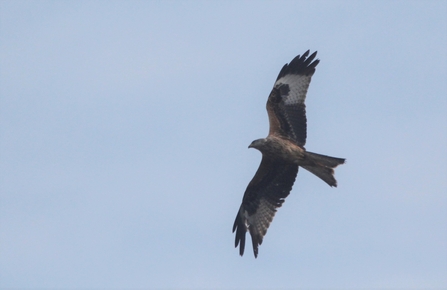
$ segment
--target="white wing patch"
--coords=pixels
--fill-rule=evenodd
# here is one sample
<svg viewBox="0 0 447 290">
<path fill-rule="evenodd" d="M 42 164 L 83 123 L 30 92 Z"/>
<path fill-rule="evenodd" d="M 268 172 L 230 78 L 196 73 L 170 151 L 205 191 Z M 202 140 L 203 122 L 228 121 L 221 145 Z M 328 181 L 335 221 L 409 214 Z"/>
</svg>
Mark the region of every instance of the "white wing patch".
<svg viewBox="0 0 447 290">
<path fill-rule="evenodd" d="M 288 84 L 290 92 L 286 95 L 282 96 L 283 100 L 286 105 L 293 105 L 299 103 L 304 103 L 311 78 L 311 75 L 288 74 L 282 77 L 275 82 L 275 88 L 279 88 L 283 84 Z"/>
</svg>

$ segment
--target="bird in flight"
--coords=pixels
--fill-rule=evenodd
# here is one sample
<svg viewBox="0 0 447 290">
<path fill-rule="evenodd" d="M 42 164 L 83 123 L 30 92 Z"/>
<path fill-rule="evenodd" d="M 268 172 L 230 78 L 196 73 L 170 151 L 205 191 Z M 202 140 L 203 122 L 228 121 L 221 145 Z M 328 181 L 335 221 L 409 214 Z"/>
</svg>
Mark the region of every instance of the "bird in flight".
<svg viewBox="0 0 447 290">
<path fill-rule="evenodd" d="M 233 232 L 235 232 L 235 247 L 239 247 L 240 256 L 244 255 L 246 231 L 250 233 L 255 258 L 258 254 L 258 246 L 262 244 L 263 238 L 277 210 L 281 206 L 285 199 L 289 195 L 297 175 L 299 167 L 302 167 L 315 175 L 331 186 L 337 187 L 337 183 L 334 177 L 334 168 L 344 163 L 346 159 L 327 156 L 306 151 L 305 147 L 307 131 L 305 104 L 306 94 L 312 77 L 319 60 L 315 59 L 317 52 L 309 55 L 309 49 L 302 56 L 298 55 L 289 64 L 285 64 L 279 73 L 273 88 L 268 98 L 266 107 L 268 113 L 270 130 L 267 137 L 255 140 L 250 144 L 248 148 L 257 148 L 262 154 L 262 159 L 259 167 L 255 175 L 247 187 L 233 226 Z"/>
</svg>

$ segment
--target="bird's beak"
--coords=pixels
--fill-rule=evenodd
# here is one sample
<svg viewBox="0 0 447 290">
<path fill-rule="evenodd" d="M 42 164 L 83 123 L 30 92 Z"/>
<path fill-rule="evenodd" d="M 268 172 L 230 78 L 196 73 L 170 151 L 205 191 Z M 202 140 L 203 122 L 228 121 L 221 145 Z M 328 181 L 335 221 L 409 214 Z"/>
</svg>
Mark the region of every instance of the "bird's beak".
<svg viewBox="0 0 447 290">
<path fill-rule="evenodd" d="M 251 144 L 247 147 L 249 148 L 253 148 L 252 144 Z"/>
</svg>

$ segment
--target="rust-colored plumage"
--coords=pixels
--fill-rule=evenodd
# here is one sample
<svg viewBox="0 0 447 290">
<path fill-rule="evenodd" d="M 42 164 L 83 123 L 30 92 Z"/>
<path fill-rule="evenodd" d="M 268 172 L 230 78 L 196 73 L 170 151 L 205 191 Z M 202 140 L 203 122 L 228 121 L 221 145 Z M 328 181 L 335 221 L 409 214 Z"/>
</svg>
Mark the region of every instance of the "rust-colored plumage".
<svg viewBox="0 0 447 290">
<path fill-rule="evenodd" d="M 244 254 L 246 231 L 250 232 L 255 258 L 258 254 L 258 249 L 276 212 L 290 193 L 300 166 L 314 174 L 331 186 L 337 186 L 333 168 L 344 163 L 345 159 L 326 156 L 306 151 L 304 147 L 307 135 L 307 123 L 305 107 L 305 99 L 311 79 L 319 60 L 315 60 L 316 52 L 309 56 L 309 50 L 302 55 L 298 55 L 290 63 L 283 66 L 276 80 L 267 102 L 267 109 L 270 127 L 269 134 L 266 138 L 258 139 L 252 142 L 249 147 L 258 149 L 263 155 L 261 163 L 255 175 L 247 187 L 233 226 L 233 232 L 236 231 L 235 246 L 239 246 L 240 256 Z"/>
</svg>

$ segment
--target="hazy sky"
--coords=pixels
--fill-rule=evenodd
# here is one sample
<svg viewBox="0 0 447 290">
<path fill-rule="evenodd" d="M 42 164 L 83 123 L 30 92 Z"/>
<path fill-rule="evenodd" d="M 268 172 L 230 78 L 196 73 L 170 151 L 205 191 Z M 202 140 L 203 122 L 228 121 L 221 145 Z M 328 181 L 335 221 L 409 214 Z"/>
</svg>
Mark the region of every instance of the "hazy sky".
<svg viewBox="0 0 447 290">
<path fill-rule="evenodd" d="M 447 288 L 447 1 L 43 1 L 0 1 L 0 288 L 78 288 L 221 289 L 311 289 Z M 307 95 L 308 150 L 347 159 L 347 163 L 335 170 L 339 188 L 333 188 L 301 169 L 291 194 L 277 214 L 255 260 L 250 241 L 242 258 L 234 247 L 233 222 L 246 187 L 258 167 L 262 154 L 247 147 L 252 140 L 266 136 L 269 130 L 265 102 L 281 67 L 305 50 L 318 51 L 319 64 Z"/>
</svg>

